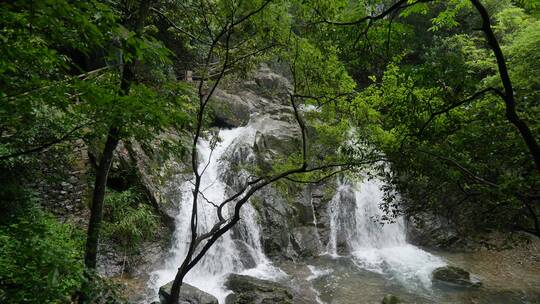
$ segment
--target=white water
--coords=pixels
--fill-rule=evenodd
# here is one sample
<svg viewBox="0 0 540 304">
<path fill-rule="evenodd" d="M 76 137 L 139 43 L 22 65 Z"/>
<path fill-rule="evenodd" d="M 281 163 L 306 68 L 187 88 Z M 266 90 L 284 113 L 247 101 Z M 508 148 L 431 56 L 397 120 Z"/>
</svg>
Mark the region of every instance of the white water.
<svg viewBox="0 0 540 304">
<path fill-rule="evenodd" d="M 211 248 L 204 257 L 186 276 L 185 282 L 213 295 L 222 303 L 229 292 L 223 288 L 224 279 L 228 273 L 240 273 L 267 279 L 271 279 L 282 275 L 279 269 L 275 268 L 263 253 L 260 241 L 260 229 L 256 221 L 255 211 L 249 203 L 242 207 L 241 215 L 242 219 L 236 229 L 239 235 L 236 241 L 244 242 L 247 246 L 247 254 L 256 262 L 256 267 L 249 269 L 244 265 L 238 247 L 235 242 L 230 231 L 224 234 Z M 219 132 L 219 136 L 222 140 L 213 149 L 208 141 L 201 140 L 199 144 L 199 154 L 200 162 L 198 170 L 203 173 L 200 190 L 205 195 L 199 195 L 198 202 L 198 229 L 199 235 L 209 231 L 217 221 L 216 208 L 207 201 L 217 204 L 226 199 L 228 187 L 221 179 L 225 171 L 230 169 L 223 157 L 231 153 L 235 153 L 236 144 L 253 140 L 255 130 L 249 126 L 229 130 L 223 130 Z M 168 257 L 164 263 L 162 269 L 152 272 L 149 284 L 154 293 L 154 300 L 157 294 L 159 287 L 173 280 L 177 270 L 186 255 L 191 236 L 190 229 L 190 221 L 192 209 L 193 191 L 193 181 L 178 184 L 181 194 L 178 214 L 175 219 L 176 229 L 174 236 L 173 246 Z M 224 209 L 224 218 L 228 212 Z"/>
<path fill-rule="evenodd" d="M 381 183 L 375 180 L 369 180 L 360 183 L 352 184 L 340 184 L 335 195 L 329 204 L 330 230 L 329 242 L 326 247 L 328 255 L 338 256 L 338 245 L 344 244 L 354 261 L 360 268 L 379 273 L 411 287 L 430 287 L 430 273 L 435 268 L 445 264 L 442 260 L 406 242 L 405 226 L 402 218 L 398 218 L 395 223 L 382 225 L 375 220 L 384 214 L 378 207 L 384 195 L 380 189 Z M 261 247 L 261 235 L 254 208 L 248 204 L 242 207 L 241 221 L 234 230 L 234 239 L 231 232 L 224 234 L 214 245 L 196 267 L 189 272 L 184 281 L 215 296 L 221 304 L 229 292 L 223 286 L 226 275 L 230 273 L 240 273 L 266 279 L 280 279 L 285 275 L 269 261 Z M 222 179 L 231 168 L 227 159 L 232 158 L 234 162 L 250 162 L 250 151 L 257 130 L 263 128 L 278 127 L 260 120 L 248 126 L 219 132 L 220 141 L 213 148 L 208 141 L 201 140 L 199 146 L 199 172 L 203 172 L 200 188 L 204 195 L 199 195 L 198 212 L 198 234 L 208 232 L 217 220 L 215 209 L 207 200 L 217 204 L 221 203 L 231 191 Z M 173 280 L 177 270 L 186 254 L 190 239 L 189 223 L 191 218 L 193 181 L 177 182 L 173 186 L 179 189 L 178 212 L 172 250 L 160 269 L 151 273 L 149 285 L 154 292 L 152 300 L 155 300 L 159 287 Z M 242 259 L 247 257 L 253 260 L 256 266 L 249 269 Z M 314 276 L 307 279 L 311 281 L 322 275 L 328 275 L 310 268 Z M 245 252 L 241 254 L 238 242 L 243 242 Z M 318 227 L 315 215 L 313 225 Z M 246 177 L 238 176 L 239 181 Z"/>
<path fill-rule="evenodd" d="M 322 244 L 320 235 L 318 231 L 318 224 L 316 212 L 315 207 L 313 203 L 313 197 L 311 197 L 310 200 L 311 209 L 313 217 L 313 226 L 315 227 L 314 231 L 315 231 L 318 248 L 318 250 L 322 250 L 323 246 Z"/>
<path fill-rule="evenodd" d="M 345 245 L 346 249 L 351 255 L 356 265 L 363 269 L 382 274 L 391 279 L 395 279 L 407 287 L 414 288 L 429 288 L 431 284 L 430 274 L 435 268 L 446 265 L 443 260 L 417 247 L 407 243 L 404 219 L 400 217 L 396 219 L 394 223 L 387 223 L 383 225 L 376 220 L 385 214 L 379 207 L 383 197 L 382 185 L 380 181 L 374 180 L 366 180 L 360 183 L 350 184 L 340 184 L 335 195 L 329 205 L 330 225 L 330 235 L 326 252 L 332 256 L 338 256 L 338 244 Z"/>
</svg>

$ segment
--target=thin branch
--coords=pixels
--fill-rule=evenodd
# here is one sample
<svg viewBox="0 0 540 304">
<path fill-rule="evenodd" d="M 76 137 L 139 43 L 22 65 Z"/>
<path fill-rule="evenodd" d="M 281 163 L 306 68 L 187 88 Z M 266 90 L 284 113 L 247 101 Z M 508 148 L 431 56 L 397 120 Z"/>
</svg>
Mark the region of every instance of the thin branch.
<svg viewBox="0 0 540 304">
<path fill-rule="evenodd" d="M 201 191 L 198 191 L 199 195 L 201 195 L 202 198 L 208 203 L 212 205 L 217 208 L 219 208 L 219 206 L 213 202 L 208 199 L 204 194 L 204 192 L 205 190 Z M 190 181 L 189 181 L 193 186 L 194 184 L 194 183 Z"/>
<path fill-rule="evenodd" d="M 52 146 L 67 140 L 71 137 L 72 134 L 79 130 L 88 125 L 88 123 L 86 124 L 80 125 L 74 128 L 62 136 L 51 141 L 36 147 L 26 150 L 20 151 L 5 155 L 1 156 L 0 155 L 0 160 L 4 160 L 24 155 L 42 151 Z"/>
<path fill-rule="evenodd" d="M 183 29 L 179 26 L 164 13 L 162 12 L 158 9 L 152 7 L 151 10 L 153 11 L 159 15 L 169 23 L 172 27 L 180 32 L 185 35 L 203 44 L 208 44 L 208 43 L 193 35 L 189 32 Z"/>
<path fill-rule="evenodd" d="M 498 89 L 491 87 L 489 87 L 475 93 L 471 96 L 465 99 L 458 102 L 454 103 L 447 107 L 438 111 L 432 113 L 426 122 L 422 126 L 418 132 L 416 136 L 421 136 L 429 124 L 438 116 L 447 113 L 453 109 L 468 103 L 480 97 L 489 92 L 494 93 L 502 97 L 503 93 Z"/>
<path fill-rule="evenodd" d="M 316 180 L 310 180 L 306 181 L 297 179 L 290 177 L 286 177 L 284 178 L 295 183 L 314 184 L 318 184 L 340 173 L 350 170 L 350 168 L 346 167 L 345 168 L 332 172 Z"/>
<path fill-rule="evenodd" d="M 29 95 L 34 92 L 51 88 L 55 86 L 60 84 L 69 82 L 76 79 L 84 80 L 93 75 L 112 68 L 118 66 L 117 64 L 115 65 L 110 65 L 100 68 L 81 74 L 61 80 L 49 85 L 41 87 L 34 88 L 24 92 L 18 93 L 13 95 L 3 96 L 2 99 L 11 100 L 21 97 Z"/>
<path fill-rule="evenodd" d="M 231 28 L 236 26 L 262 11 L 265 7 L 273 1 L 274 0 L 266 0 L 260 7 L 256 9 L 245 15 L 236 21 L 231 24 Z"/>
<path fill-rule="evenodd" d="M 467 174 L 475 180 L 479 182 L 495 188 L 499 187 L 500 186 L 495 183 L 491 182 L 475 174 L 456 161 L 450 158 L 436 154 L 435 153 L 420 149 L 418 149 L 418 151 L 435 157 L 439 159 L 443 160 L 453 165 L 459 169 Z"/>
<path fill-rule="evenodd" d="M 319 10 L 315 9 L 316 13 L 322 18 L 321 22 L 332 25 L 345 26 L 349 26 L 361 24 L 367 21 L 375 21 L 381 19 L 394 12 L 420 3 L 429 2 L 433 0 L 420 0 L 412 3 L 408 3 L 408 0 L 400 0 L 379 14 L 377 15 L 369 15 L 359 19 L 353 21 L 347 22 L 330 21 L 323 17 Z"/>
</svg>

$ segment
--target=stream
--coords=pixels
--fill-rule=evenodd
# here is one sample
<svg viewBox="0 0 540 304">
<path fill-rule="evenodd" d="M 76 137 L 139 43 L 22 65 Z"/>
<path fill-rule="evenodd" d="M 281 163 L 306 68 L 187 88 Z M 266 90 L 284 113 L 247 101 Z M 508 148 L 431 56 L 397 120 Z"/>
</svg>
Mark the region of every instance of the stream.
<svg viewBox="0 0 540 304">
<path fill-rule="evenodd" d="M 240 226 L 222 236 L 209 252 L 187 276 L 184 281 L 213 295 L 223 304 L 229 292 L 222 286 L 228 273 L 238 273 L 280 282 L 294 289 L 311 303 L 381 303 L 382 298 L 388 294 L 396 295 L 406 303 L 540 303 L 539 288 L 540 277 L 538 269 L 533 269 L 526 275 L 527 267 L 508 278 L 499 276 L 489 257 L 475 259 L 475 254 L 454 254 L 426 251 L 407 242 L 405 220 L 399 217 L 392 223 L 382 225 L 377 219 L 384 213 L 378 208 L 383 196 L 381 181 L 366 180 L 359 182 L 339 182 L 337 190 L 328 205 L 329 231 L 328 242 L 323 242 L 317 231 L 316 235 L 320 248 L 320 255 L 294 261 L 272 261 L 265 255 L 261 241 L 261 231 L 256 210 L 249 203 L 242 208 Z M 225 161 L 233 154 L 253 142 L 257 131 L 256 123 L 219 132 L 220 141 L 213 143 L 202 139 L 199 145 L 199 173 L 204 171 L 199 199 L 198 219 L 199 231 L 207 232 L 217 220 L 213 203 L 218 203 L 231 194 L 229 187 L 221 178 L 226 170 L 232 170 L 232 166 Z M 172 248 L 160 267 L 151 273 L 148 285 L 151 292 L 148 298 L 149 302 L 156 300 L 159 287 L 171 281 L 186 252 L 190 238 L 189 221 L 191 210 L 193 180 L 178 182 L 179 194 L 176 203 L 179 206 Z M 431 272 L 436 268 L 449 264 L 460 266 L 471 271 L 473 277 L 482 280 L 485 287 L 478 289 L 447 289 L 432 285 Z M 503 291 L 507 279 L 514 280 L 511 291 Z M 253 153 L 244 151 L 244 162 L 252 161 Z M 317 219 L 314 215 L 313 225 L 317 227 Z M 524 287 L 524 282 L 534 282 Z"/>
</svg>

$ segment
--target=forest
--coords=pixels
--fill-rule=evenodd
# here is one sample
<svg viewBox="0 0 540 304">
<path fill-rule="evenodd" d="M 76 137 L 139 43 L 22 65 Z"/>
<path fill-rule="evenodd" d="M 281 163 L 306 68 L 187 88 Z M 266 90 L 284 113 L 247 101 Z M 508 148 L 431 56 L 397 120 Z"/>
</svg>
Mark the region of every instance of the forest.
<svg viewBox="0 0 540 304">
<path fill-rule="evenodd" d="M 273 303 L 323 304 L 384 303 L 500 304 L 540 303 L 540 0 L 7 0 L 0 3 L 0 303 L 103 303 L 228 304 Z"/>
</svg>

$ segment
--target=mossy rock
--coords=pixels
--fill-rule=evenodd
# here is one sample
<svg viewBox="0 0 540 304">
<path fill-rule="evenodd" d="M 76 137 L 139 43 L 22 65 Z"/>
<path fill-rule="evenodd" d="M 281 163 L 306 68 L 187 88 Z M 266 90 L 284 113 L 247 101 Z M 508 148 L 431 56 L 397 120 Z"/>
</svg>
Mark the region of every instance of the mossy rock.
<svg viewBox="0 0 540 304">
<path fill-rule="evenodd" d="M 225 286 L 233 292 L 233 293 L 227 296 L 225 303 L 229 304 L 292 304 L 293 295 L 288 288 L 278 283 L 266 280 L 259 279 L 244 275 L 232 274 L 228 276 Z"/>
<path fill-rule="evenodd" d="M 471 280 L 470 273 L 463 269 L 458 267 L 452 266 L 446 266 L 435 269 L 432 273 L 432 279 L 434 283 L 457 287 L 471 287 L 476 288 L 481 286 L 481 282 Z"/>
<path fill-rule="evenodd" d="M 382 304 L 397 304 L 402 303 L 398 297 L 394 295 L 389 294 L 384 297 L 382 301 Z"/>
<path fill-rule="evenodd" d="M 181 288 L 180 297 L 180 302 L 185 302 L 193 304 L 218 304 L 218 300 L 213 296 L 197 288 L 186 283 L 183 283 Z M 173 281 L 163 286 L 159 290 L 159 295 L 161 303 L 166 303 L 169 299 Z"/>
</svg>

